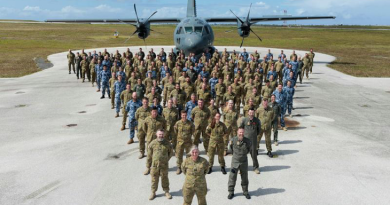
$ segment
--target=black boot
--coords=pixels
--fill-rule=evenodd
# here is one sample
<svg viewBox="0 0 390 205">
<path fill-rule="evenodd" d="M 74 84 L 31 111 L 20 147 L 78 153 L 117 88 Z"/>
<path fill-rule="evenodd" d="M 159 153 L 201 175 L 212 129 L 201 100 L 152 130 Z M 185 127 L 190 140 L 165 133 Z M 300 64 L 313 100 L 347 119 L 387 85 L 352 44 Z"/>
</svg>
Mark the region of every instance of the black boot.
<svg viewBox="0 0 390 205">
<path fill-rule="evenodd" d="M 102 97 L 100 99 L 106 98 L 105 97 L 103 94 Z"/>
<path fill-rule="evenodd" d="M 224 175 L 227 174 L 226 169 L 225 171 L 225 167 L 221 167 L 221 171 Z"/>
<path fill-rule="evenodd" d="M 108 98 L 111 99 L 110 95 L 108 95 Z"/>
<path fill-rule="evenodd" d="M 232 199 L 234 197 L 234 193 L 232 192 L 230 192 L 227 198 L 230 199 Z"/>
<path fill-rule="evenodd" d="M 212 168 L 210 167 L 207 174 L 211 174 L 212 172 Z"/>
<path fill-rule="evenodd" d="M 248 192 L 244 192 L 243 194 L 247 199 L 251 199 L 251 198 Z"/>
<path fill-rule="evenodd" d="M 267 154 L 270 158 L 273 158 L 273 155 L 271 151 L 268 151 Z"/>
</svg>

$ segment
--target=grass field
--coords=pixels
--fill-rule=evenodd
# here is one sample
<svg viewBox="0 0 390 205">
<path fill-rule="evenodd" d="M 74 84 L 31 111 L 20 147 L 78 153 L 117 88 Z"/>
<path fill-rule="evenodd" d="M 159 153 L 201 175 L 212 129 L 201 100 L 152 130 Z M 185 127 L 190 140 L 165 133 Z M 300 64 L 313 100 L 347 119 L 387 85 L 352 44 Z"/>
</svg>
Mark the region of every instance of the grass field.
<svg viewBox="0 0 390 205">
<path fill-rule="evenodd" d="M 47 55 L 72 49 L 129 46 L 143 45 L 143 41 L 135 37 L 125 44 L 123 44 L 128 35 L 134 31 L 133 27 L 128 25 L 76 24 L 62 24 L 0 23 L 0 47 L 2 52 L 0 56 L 0 77 L 18 77 L 39 71 L 32 58 L 39 57 L 46 59 Z M 263 42 L 259 42 L 253 34 L 246 39 L 244 46 L 251 46 L 307 50 L 312 47 L 316 51 L 336 56 L 337 60 L 329 66 L 350 75 L 362 77 L 390 77 L 390 68 L 386 68 L 390 63 L 390 31 L 384 30 L 340 29 L 333 29 L 321 28 L 311 29 L 295 27 L 289 28 L 255 26 L 254 31 L 262 37 Z M 152 25 L 153 29 L 164 34 L 153 33 L 147 40 L 148 45 L 173 45 L 173 37 L 174 25 Z M 236 32 L 225 33 L 224 31 L 232 29 L 232 26 L 213 26 L 216 46 L 237 46 L 241 44 L 241 39 Z M 122 35 L 117 39 L 112 37 L 116 29 Z M 273 50 L 274 54 L 279 53 L 279 50 Z"/>
</svg>

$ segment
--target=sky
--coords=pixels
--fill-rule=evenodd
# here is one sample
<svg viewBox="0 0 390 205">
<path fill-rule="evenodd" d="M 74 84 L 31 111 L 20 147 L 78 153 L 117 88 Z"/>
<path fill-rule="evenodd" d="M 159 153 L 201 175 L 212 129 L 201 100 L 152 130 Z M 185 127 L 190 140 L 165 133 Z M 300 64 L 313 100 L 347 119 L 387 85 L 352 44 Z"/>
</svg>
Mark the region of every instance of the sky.
<svg viewBox="0 0 390 205">
<path fill-rule="evenodd" d="M 206 0 L 197 0 L 197 11 L 198 17 L 233 17 L 229 10 L 231 9 L 239 16 L 246 16 L 249 9 L 249 6 L 252 2 L 251 16 L 276 15 L 283 15 L 286 9 L 288 15 L 299 16 L 310 16 L 327 15 L 336 16 L 336 19 L 328 20 L 292 21 L 287 22 L 288 24 L 317 25 L 333 25 L 337 24 L 350 25 L 390 25 L 390 12 L 387 11 L 390 6 L 390 0 L 284 0 Z M 133 4 L 136 3 L 138 12 L 140 18 L 148 18 L 154 11 L 158 11 L 154 17 L 158 18 L 173 17 L 186 17 L 187 0 L 38 0 L 14 0 L 12 1 L 1 1 L 0 8 L 0 19 L 36 20 L 41 21 L 49 19 L 130 19 L 135 18 Z M 269 24 L 282 24 L 282 22 L 272 22 Z"/>
</svg>

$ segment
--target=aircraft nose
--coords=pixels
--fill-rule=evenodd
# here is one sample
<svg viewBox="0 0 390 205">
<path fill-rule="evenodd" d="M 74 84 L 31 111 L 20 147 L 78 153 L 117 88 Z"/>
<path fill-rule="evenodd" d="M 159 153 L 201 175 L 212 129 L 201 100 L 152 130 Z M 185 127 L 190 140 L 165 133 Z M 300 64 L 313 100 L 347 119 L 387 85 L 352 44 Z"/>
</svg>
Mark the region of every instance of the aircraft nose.
<svg viewBox="0 0 390 205">
<path fill-rule="evenodd" d="M 201 48 L 204 46 L 202 46 L 203 44 L 203 40 L 201 36 L 199 35 L 197 35 L 193 34 L 195 35 L 190 35 L 186 38 L 186 42 L 185 42 L 191 52 L 195 52 Z"/>
</svg>

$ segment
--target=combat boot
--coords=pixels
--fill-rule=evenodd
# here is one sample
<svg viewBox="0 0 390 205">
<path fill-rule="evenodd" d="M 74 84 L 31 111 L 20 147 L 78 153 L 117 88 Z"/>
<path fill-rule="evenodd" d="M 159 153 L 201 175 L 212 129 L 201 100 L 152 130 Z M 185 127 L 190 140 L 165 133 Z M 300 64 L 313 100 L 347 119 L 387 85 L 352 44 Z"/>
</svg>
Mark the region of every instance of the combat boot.
<svg viewBox="0 0 390 205">
<path fill-rule="evenodd" d="M 119 113 L 116 113 L 116 114 L 115 118 L 119 117 Z"/>
<path fill-rule="evenodd" d="M 144 157 L 144 153 L 142 152 L 140 152 L 140 154 L 138 158 L 141 159 Z"/>
<path fill-rule="evenodd" d="M 287 131 L 287 128 L 285 127 L 282 128 L 284 129 L 282 130 Z"/>
<path fill-rule="evenodd" d="M 150 172 L 150 168 L 147 168 L 144 173 L 144 175 L 148 175 Z"/>
<path fill-rule="evenodd" d="M 275 146 L 278 146 L 278 141 L 276 141 L 274 142 Z"/>
<path fill-rule="evenodd" d="M 135 140 L 131 139 L 127 142 L 127 144 L 131 144 L 135 142 L 133 141 Z"/>
<path fill-rule="evenodd" d="M 111 99 L 110 95 L 108 95 L 108 98 Z"/>
<path fill-rule="evenodd" d="M 212 168 L 210 167 L 207 173 L 207 174 L 211 174 L 212 172 Z"/>
<path fill-rule="evenodd" d="M 99 89 L 95 92 L 100 92 L 100 89 Z"/>
<path fill-rule="evenodd" d="M 246 198 L 247 199 L 251 199 L 251 198 L 248 192 L 244 192 L 243 194 Z"/>
<path fill-rule="evenodd" d="M 179 175 L 182 173 L 181 168 L 177 168 L 176 174 Z"/>
<path fill-rule="evenodd" d="M 227 198 L 230 199 L 232 199 L 234 197 L 234 193 L 232 192 L 230 192 Z"/>
<path fill-rule="evenodd" d="M 255 168 L 254 172 L 257 174 L 260 174 L 260 172 L 258 168 Z"/>
<path fill-rule="evenodd" d="M 270 158 L 273 158 L 273 155 L 271 151 L 268 151 L 267 154 Z"/>
<path fill-rule="evenodd" d="M 121 130 L 121 131 L 125 130 L 125 125 L 122 125 Z"/>
<path fill-rule="evenodd" d="M 104 99 L 105 98 L 104 94 L 100 99 Z"/>
<path fill-rule="evenodd" d="M 111 109 L 114 109 L 114 106 L 112 105 Z"/>
<path fill-rule="evenodd" d="M 227 156 L 227 151 L 224 151 L 224 156 Z"/>
<path fill-rule="evenodd" d="M 226 168 L 222 166 L 221 169 L 221 171 L 225 176 L 227 173 L 225 169 Z"/>
<path fill-rule="evenodd" d="M 172 195 L 167 191 L 166 193 L 165 191 L 165 195 L 167 199 L 172 199 Z"/>
<path fill-rule="evenodd" d="M 156 196 L 155 192 L 152 192 L 152 193 L 149 198 L 149 200 L 153 200 Z"/>
</svg>

